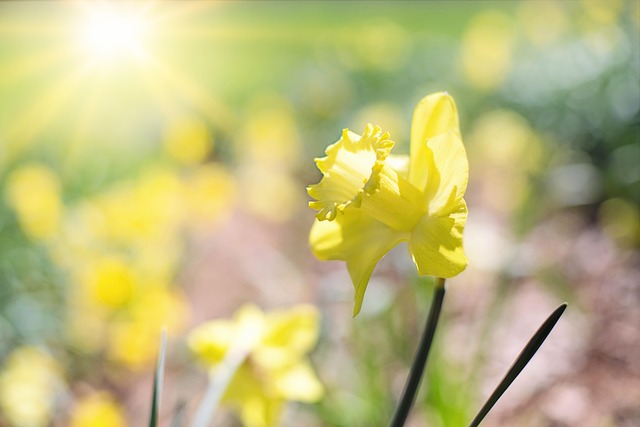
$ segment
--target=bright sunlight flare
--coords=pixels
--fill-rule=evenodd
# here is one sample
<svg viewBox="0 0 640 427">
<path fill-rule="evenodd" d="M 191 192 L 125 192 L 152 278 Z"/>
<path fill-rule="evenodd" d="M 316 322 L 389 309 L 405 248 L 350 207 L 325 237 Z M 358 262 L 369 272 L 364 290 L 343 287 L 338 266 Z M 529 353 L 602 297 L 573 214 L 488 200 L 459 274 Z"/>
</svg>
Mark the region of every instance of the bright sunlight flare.
<svg viewBox="0 0 640 427">
<path fill-rule="evenodd" d="M 92 3 L 86 5 L 84 18 L 80 26 L 78 34 L 79 41 L 82 47 L 92 59 L 100 61 L 121 59 L 127 57 L 139 60 L 144 59 L 148 54 L 144 41 L 150 29 L 144 13 L 144 9 L 134 8 L 132 4 L 120 3 Z"/>
</svg>

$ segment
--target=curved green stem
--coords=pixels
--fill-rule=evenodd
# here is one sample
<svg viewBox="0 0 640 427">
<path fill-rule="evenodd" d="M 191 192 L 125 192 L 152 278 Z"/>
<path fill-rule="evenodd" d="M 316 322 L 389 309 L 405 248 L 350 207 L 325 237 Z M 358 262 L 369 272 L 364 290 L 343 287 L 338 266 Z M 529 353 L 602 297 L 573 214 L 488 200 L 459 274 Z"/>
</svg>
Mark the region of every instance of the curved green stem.
<svg viewBox="0 0 640 427">
<path fill-rule="evenodd" d="M 246 345 L 238 345 L 229 350 L 215 372 L 210 378 L 209 385 L 196 412 L 194 419 L 192 423 L 192 427 L 208 427 L 211 423 L 211 421 L 219 403 L 227 389 L 236 372 L 248 357 L 250 350 Z"/>
<path fill-rule="evenodd" d="M 432 305 L 429 313 L 424 331 L 416 354 L 402 395 L 391 422 L 390 427 L 403 427 L 416 395 L 424 370 L 437 325 L 441 310 L 445 293 L 445 280 L 441 278 L 437 278 Z"/>
</svg>

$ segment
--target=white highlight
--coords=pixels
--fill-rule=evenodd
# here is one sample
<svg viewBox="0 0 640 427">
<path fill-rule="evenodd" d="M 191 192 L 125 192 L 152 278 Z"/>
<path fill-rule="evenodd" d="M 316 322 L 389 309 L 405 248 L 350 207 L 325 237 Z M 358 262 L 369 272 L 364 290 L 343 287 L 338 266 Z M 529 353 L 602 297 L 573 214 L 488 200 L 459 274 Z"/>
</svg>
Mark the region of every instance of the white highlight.
<svg viewBox="0 0 640 427">
<path fill-rule="evenodd" d="M 81 46 L 92 59 L 99 61 L 115 60 L 127 57 L 138 59 L 144 59 L 146 52 L 144 45 L 145 36 L 148 30 L 148 26 L 142 11 L 131 8 L 131 4 L 113 2 L 115 3 L 85 3 L 86 7 L 78 35 Z"/>
</svg>

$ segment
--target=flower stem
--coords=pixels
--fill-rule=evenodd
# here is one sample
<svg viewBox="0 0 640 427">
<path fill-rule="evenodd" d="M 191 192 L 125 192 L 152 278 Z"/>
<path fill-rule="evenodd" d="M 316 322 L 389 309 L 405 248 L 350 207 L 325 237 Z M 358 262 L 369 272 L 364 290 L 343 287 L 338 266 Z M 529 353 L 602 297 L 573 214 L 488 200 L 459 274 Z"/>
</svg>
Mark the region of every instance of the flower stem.
<svg viewBox="0 0 640 427">
<path fill-rule="evenodd" d="M 211 423 L 212 418 L 223 395 L 227 389 L 236 372 L 246 359 L 249 353 L 249 349 L 245 346 L 239 345 L 230 349 L 214 374 L 210 378 L 209 385 L 195 415 L 192 427 L 208 427 Z"/>
<path fill-rule="evenodd" d="M 437 325 L 445 294 L 445 280 L 437 277 L 432 304 L 429 313 L 424 331 L 416 354 L 402 395 L 391 422 L 390 427 L 403 427 L 416 395 L 426 363 Z"/>
<path fill-rule="evenodd" d="M 524 348 L 499 384 L 485 403 L 471 423 L 468 427 L 477 427 L 484 418 L 507 389 L 528 363 L 535 354 L 551 331 L 563 313 L 568 304 L 564 303 L 557 308 L 553 312 L 540 327 Z"/>
</svg>

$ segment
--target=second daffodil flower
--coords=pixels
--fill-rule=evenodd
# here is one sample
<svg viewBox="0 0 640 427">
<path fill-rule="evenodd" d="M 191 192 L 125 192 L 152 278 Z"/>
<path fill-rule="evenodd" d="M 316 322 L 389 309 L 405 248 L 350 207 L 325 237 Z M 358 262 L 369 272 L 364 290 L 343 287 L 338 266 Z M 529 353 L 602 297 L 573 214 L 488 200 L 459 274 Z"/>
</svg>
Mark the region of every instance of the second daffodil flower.
<svg viewBox="0 0 640 427">
<path fill-rule="evenodd" d="M 310 235 L 310 245 L 315 255 L 321 260 L 344 260 L 355 288 L 354 316 L 359 313 L 368 282 L 376 264 L 389 250 L 402 241 L 408 241 L 408 248 L 420 274 L 448 278 L 455 276 L 465 269 L 467 261 L 463 251 L 462 236 L 467 216 L 467 207 L 463 197 L 468 183 L 468 162 L 460 134 L 457 110 L 453 100 L 447 93 L 436 93 L 423 98 L 416 108 L 413 116 L 409 156 L 390 154 L 395 142 L 377 126 L 367 125 L 363 136 L 344 130 L 340 139 L 326 149 L 326 157 L 315 160 L 323 176 L 319 183 L 308 187 L 308 194 L 316 200 L 309 203 L 310 207 L 318 210 Z"/>
<path fill-rule="evenodd" d="M 286 309 L 264 313 L 255 305 L 245 305 L 236 312 L 233 320 L 216 320 L 205 323 L 191 332 L 188 339 L 190 348 L 201 361 L 212 368 L 214 374 L 224 365 L 224 361 L 229 355 L 242 354 L 244 358 L 228 386 L 223 401 L 239 408 L 244 427 L 271 427 L 279 424 L 280 416 L 286 401 L 296 401 L 308 403 L 318 402 L 324 394 L 324 389 L 306 356 L 318 341 L 320 312 L 312 305 L 301 305 Z"/>
</svg>

